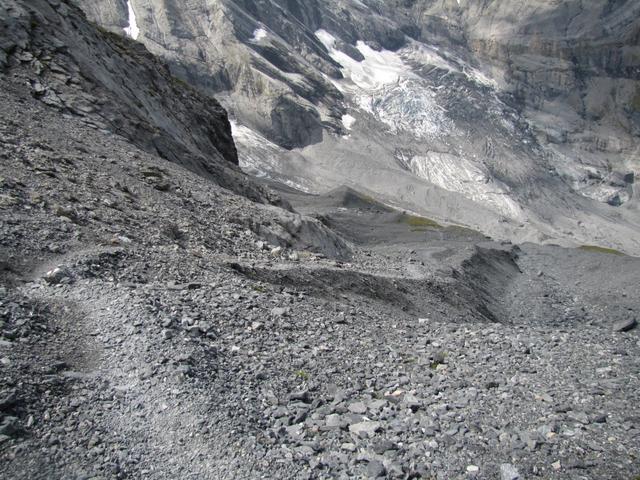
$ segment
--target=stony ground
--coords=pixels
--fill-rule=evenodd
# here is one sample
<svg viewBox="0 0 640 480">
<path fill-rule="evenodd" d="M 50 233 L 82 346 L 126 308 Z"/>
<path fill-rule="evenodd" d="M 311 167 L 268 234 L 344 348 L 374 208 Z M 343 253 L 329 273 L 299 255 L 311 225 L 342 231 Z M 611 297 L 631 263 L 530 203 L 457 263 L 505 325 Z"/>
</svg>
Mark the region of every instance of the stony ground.
<svg viewBox="0 0 640 480">
<path fill-rule="evenodd" d="M 351 242 L 352 257 L 336 260 L 302 248 L 276 248 L 273 234 L 283 213 L 236 196 L 187 171 L 141 151 L 122 138 L 61 115 L 33 100 L 20 82 L 3 77 L 0 87 L 0 478 L 212 478 L 319 478 L 636 479 L 640 474 L 640 376 L 640 329 L 633 327 L 639 311 L 640 259 L 609 254 L 529 245 L 495 244 L 472 232 L 441 228 L 372 206 L 289 197 L 311 214 L 313 210 Z M 337 245 L 325 230 L 315 230 L 318 243 Z"/>
</svg>

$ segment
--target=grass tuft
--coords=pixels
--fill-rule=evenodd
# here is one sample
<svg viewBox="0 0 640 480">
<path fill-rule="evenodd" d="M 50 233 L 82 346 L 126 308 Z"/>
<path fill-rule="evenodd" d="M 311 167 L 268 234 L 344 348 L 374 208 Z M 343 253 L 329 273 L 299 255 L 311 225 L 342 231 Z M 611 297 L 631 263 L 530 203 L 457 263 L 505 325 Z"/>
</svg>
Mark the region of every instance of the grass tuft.
<svg viewBox="0 0 640 480">
<path fill-rule="evenodd" d="M 408 225 L 413 231 L 417 231 L 424 230 L 429 228 L 442 229 L 442 225 L 431 219 L 424 217 L 415 216 L 415 215 L 402 214 L 399 219 L 399 223 L 403 223 Z"/>
<path fill-rule="evenodd" d="M 638 86 L 637 88 L 636 86 L 636 91 L 634 96 L 631 101 L 631 106 L 634 111 L 639 112 L 640 112 L 640 86 Z"/>
<path fill-rule="evenodd" d="M 595 245 L 583 245 L 578 248 L 581 250 L 596 253 L 611 254 L 621 256 L 625 256 L 625 254 L 615 249 L 597 246 Z"/>
</svg>

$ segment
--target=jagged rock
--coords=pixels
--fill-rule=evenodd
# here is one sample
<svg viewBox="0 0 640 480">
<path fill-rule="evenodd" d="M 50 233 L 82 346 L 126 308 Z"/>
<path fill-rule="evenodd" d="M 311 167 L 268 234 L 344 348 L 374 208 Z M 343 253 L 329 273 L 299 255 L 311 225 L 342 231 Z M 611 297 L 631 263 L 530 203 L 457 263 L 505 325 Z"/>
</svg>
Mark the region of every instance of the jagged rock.
<svg viewBox="0 0 640 480">
<path fill-rule="evenodd" d="M 279 307 L 274 307 L 271 311 L 271 315 L 273 315 L 275 317 L 282 317 L 287 315 L 288 311 L 288 309 L 287 308 Z"/>
<path fill-rule="evenodd" d="M 10 51 L 17 44 L 24 50 L 29 45 L 29 51 L 40 51 L 39 61 L 46 59 L 46 67 L 38 79 L 30 79 L 35 93 L 45 104 L 62 110 L 69 106 L 87 116 L 87 121 L 103 129 L 118 118 L 118 133 L 129 138 L 142 148 L 182 165 L 227 187 L 246 194 L 257 200 L 271 201 L 271 195 L 257 186 L 245 181 L 234 166 L 239 162 L 226 112 L 215 99 L 204 95 L 172 77 L 167 68 L 155 58 L 140 44 L 88 26 L 83 14 L 73 5 L 65 4 L 64 8 L 53 8 L 44 0 L 27 1 L 29 9 L 39 12 L 42 21 L 33 20 L 22 2 L 0 2 L 0 45 L 4 51 Z M 100 110 L 86 104 L 87 98 L 100 98 Z M 36 36 L 31 29 L 36 23 L 39 28 Z M 69 75 L 82 70 L 82 77 Z M 109 8 L 99 10 L 106 14 Z M 166 189 L 166 182 L 159 186 Z M 126 81 L 128 88 L 121 87 Z"/>
<path fill-rule="evenodd" d="M 319 253 L 331 258 L 348 259 L 351 255 L 351 250 L 345 241 L 317 220 L 308 217 L 278 209 L 268 207 L 268 211 L 274 215 L 274 220 L 268 225 L 250 222 L 249 226 L 256 234 L 265 239 L 268 243 L 298 250 L 308 250 Z"/>
<path fill-rule="evenodd" d="M 364 421 L 349 425 L 349 431 L 355 435 L 362 437 L 372 437 L 380 430 L 381 426 L 380 422 L 370 421 Z"/>
<path fill-rule="evenodd" d="M 57 216 L 65 218 L 75 222 L 79 220 L 77 212 L 73 208 L 69 206 L 55 206 L 55 213 Z"/>
<path fill-rule="evenodd" d="M 9 416 L 5 416 L 0 423 L 0 435 L 5 436 L 11 437 L 15 435 L 21 431 L 19 424 L 19 420 L 17 417 Z"/>
<path fill-rule="evenodd" d="M 521 480 L 521 477 L 517 469 L 513 465 L 509 464 L 501 464 L 500 468 L 501 480 Z"/>
<path fill-rule="evenodd" d="M 7 412 L 12 408 L 19 402 L 19 398 L 17 392 L 13 390 L 3 395 L 5 396 L 0 397 L 0 412 Z"/>
<path fill-rule="evenodd" d="M 627 320 L 623 320 L 616 322 L 613 326 L 613 330 L 617 332 L 627 332 L 634 329 L 637 325 L 637 321 L 634 319 L 625 319 Z"/>
<path fill-rule="evenodd" d="M 385 467 L 382 462 L 378 461 L 372 461 L 367 464 L 367 474 L 368 478 L 377 478 L 385 476 L 387 472 Z"/>
<path fill-rule="evenodd" d="M 46 282 L 50 284 L 55 285 L 62 283 L 71 281 L 73 277 L 71 273 L 67 268 L 63 266 L 59 266 L 54 268 L 46 273 L 43 278 Z"/>
</svg>

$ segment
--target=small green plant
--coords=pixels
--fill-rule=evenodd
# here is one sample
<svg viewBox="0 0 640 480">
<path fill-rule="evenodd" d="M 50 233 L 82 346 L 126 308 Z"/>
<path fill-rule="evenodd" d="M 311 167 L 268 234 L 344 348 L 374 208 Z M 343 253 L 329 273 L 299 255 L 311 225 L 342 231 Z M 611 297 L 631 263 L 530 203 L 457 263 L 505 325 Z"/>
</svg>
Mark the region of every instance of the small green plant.
<svg viewBox="0 0 640 480">
<path fill-rule="evenodd" d="M 187 82 L 180 78 L 171 75 L 170 80 L 174 87 L 180 88 L 188 90 L 191 90 L 191 87 Z"/>
<path fill-rule="evenodd" d="M 309 380 L 310 376 L 308 373 L 303 370 L 299 370 L 295 372 L 296 377 L 301 379 L 304 381 L 305 381 Z"/>
<path fill-rule="evenodd" d="M 429 366 L 430 366 L 431 369 L 435 370 L 438 366 L 446 363 L 447 352 L 443 351 L 439 351 L 434 354 L 431 362 Z"/>
<path fill-rule="evenodd" d="M 631 106 L 634 111 L 640 111 L 640 86 L 638 86 L 637 88 L 636 86 L 636 91 L 634 96 L 631 101 Z"/>
<path fill-rule="evenodd" d="M 621 256 L 625 256 L 625 254 L 615 249 L 607 248 L 594 245 L 583 245 L 578 248 L 581 250 L 596 253 L 611 254 Z"/>
</svg>

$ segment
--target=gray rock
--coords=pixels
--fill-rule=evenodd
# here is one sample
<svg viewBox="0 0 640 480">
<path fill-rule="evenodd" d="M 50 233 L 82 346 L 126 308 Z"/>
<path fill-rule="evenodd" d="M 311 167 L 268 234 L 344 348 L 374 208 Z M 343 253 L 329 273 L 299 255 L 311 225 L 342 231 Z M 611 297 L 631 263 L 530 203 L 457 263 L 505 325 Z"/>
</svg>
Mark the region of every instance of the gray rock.
<svg viewBox="0 0 640 480">
<path fill-rule="evenodd" d="M 302 390 L 304 391 L 299 391 L 290 393 L 289 396 L 289 400 L 290 402 L 299 401 L 305 403 L 311 403 L 311 396 L 309 391 L 307 390 Z"/>
<path fill-rule="evenodd" d="M 365 404 L 362 402 L 355 402 L 348 405 L 350 406 L 347 407 L 350 412 L 358 414 L 363 414 L 367 412 L 367 408 Z"/>
<path fill-rule="evenodd" d="M 34 94 L 37 96 L 39 96 L 43 95 L 46 91 L 47 90 L 39 81 L 35 81 L 32 86 Z"/>
<path fill-rule="evenodd" d="M 9 416 L 5 416 L 0 423 L 0 435 L 5 435 L 11 437 L 15 435 L 20 432 L 19 420 L 17 417 Z"/>
<path fill-rule="evenodd" d="M 382 462 L 374 460 L 368 463 L 366 471 L 368 478 L 377 478 L 385 476 L 386 472 L 386 468 L 384 466 Z"/>
<path fill-rule="evenodd" d="M 75 222 L 79 221 L 78 220 L 78 215 L 76 211 L 71 207 L 67 206 L 57 206 L 55 209 L 55 213 L 57 216 L 67 218 Z"/>
<path fill-rule="evenodd" d="M 575 411 L 571 411 L 567 413 L 567 418 L 576 422 L 586 425 L 590 423 L 590 420 L 588 415 L 584 412 Z"/>
<path fill-rule="evenodd" d="M 517 469 L 511 464 L 501 464 L 500 469 L 501 480 L 521 480 L 521 477 Z"/>
<path fill-rule="evenodd" d="M 346 426 L 346 423 L 340 414 L 331 414 L 326 416 L 324 422 L 325 422 L 325 426 L 329 428 L 336 429 L 342 428 Z"/>
<path fill-rule="evenodd" d="M 41 101 L 47 105 L 56 108 L 61 109 L 65 107 L 65 104 L 56 92 L 48 88 L 45 93 L 40 98 Z"/>
<path fill-rule="evenodd" d="M 636 319 L 625 319 L 627 320 L 623 320 L 616 322 L 613 326 L 613 330 L 617 332 L 627 332 L 632 330 L 637 327 L 637 323 Z"/>
<path fill-rule="evenodd" d="M 381 429 L 381 425 L 379 422 L 371 421 L 365 421 L 349 425 L 349 431 L 354 434 L 361 437 L 372 437 Z"/>
<path fill-rule="evenodd" d="M 274 249 L 280 255 L 285 247 L 301 251 L 307 250 L 322 254 L 330 258 L 345 259 L 351 258 L 352 253 L 351 249 L 343 239 L 316 219 L 289 212 L 271 207 L 267 207 L 274 216 L 274 220 L 268 224 L 252 222 L 248 225 L 258 236 L 265 239 L 270 244 L 279 246 Z"/>
<path fill-rule="evenodd" d="M 63 266 L 58 266 L 47 272 L 44 274 L 43 278 L 46 282 L 52 285 L 55 285 L 63 283 L 67 283 L 71 281 L 73 277 L 69 269 Z"/>
<path fill-rule="evenodd" d="M 12 408 L 19 402 L 19 398 L 17 393 L 15 390 L 11 390 L 11 391 L 5 394 L 0 400 L 0 412 L 4 412 L 8 411 Z"/>
<path fill-rule="evenodd" d="M 398 449 L 397 445 L 392 442 L 388 440 L 381 440 L 383 441 L 376 442 L 373 446 L 373 451 L 378 454 L 381 455 L 388 451 L 392 451 Z"/>
<path fill-rule="evenodd" d="M 271 314 L 276 317 L 281 317 L 285 316 L 288 312 L 288 309 L 283 307 L 275 307 L 271 310 Z"/>
</svg>

